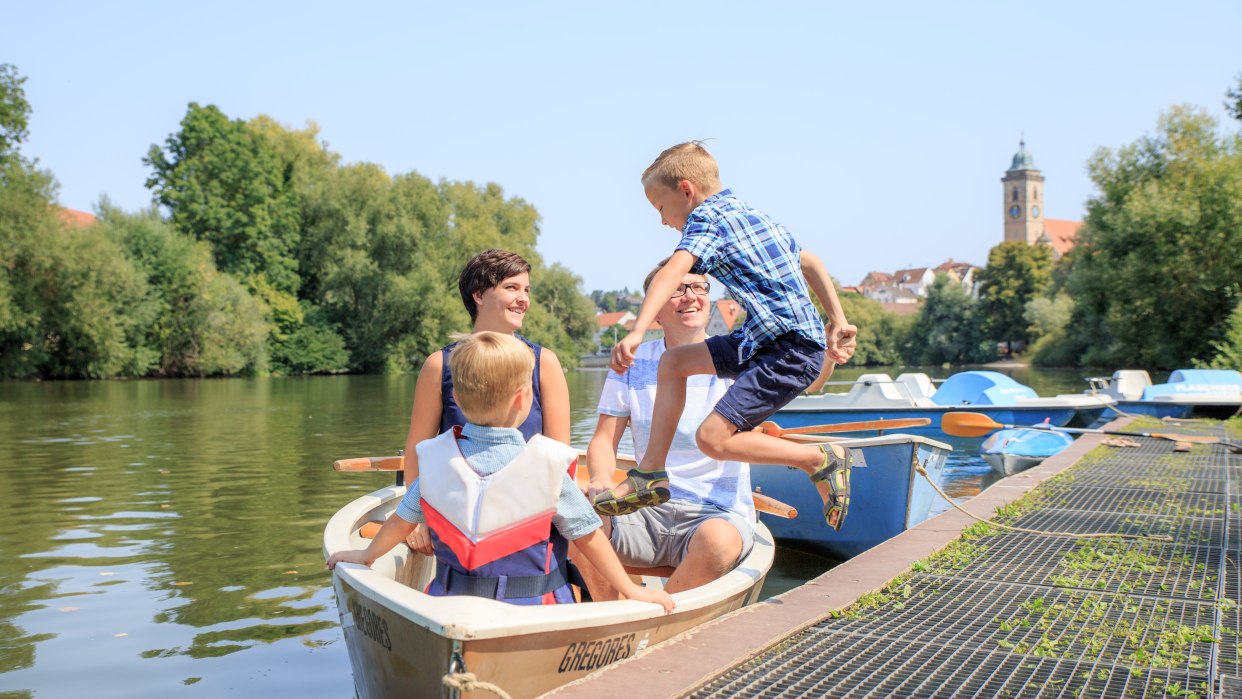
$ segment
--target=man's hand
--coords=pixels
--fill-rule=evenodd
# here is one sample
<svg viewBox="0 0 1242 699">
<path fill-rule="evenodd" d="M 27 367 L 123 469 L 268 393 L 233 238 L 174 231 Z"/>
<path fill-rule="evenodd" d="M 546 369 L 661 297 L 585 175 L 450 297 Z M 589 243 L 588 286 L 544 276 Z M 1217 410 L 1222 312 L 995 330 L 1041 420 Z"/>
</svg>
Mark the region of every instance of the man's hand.
<svg viewBox="0 0 1242 699">
<path fill-rule="evenodd" d="M 429 527 L 425 524 L 420 523 L 415 525 L 413 530 L 406 539 L 406 542 L 412 551 L 429 556 L 434 555 L 434 549 L 429 532 Z"/>
<path fill-rule="evenodd" d="M 857 327 L 852 324 L 847 323 L 842 325 L 833 324 L 827 336 L 827 352 L 830 358 L 837 364 L 844 364 L 852 358 L 856 350 Z"/>
<path fill-rule="evenodd" d="M 612 351 L 610 364 L 610 368 L 618 374 L 623 374 L 628 368 L 634 364 L 634 359 L 638 345 L 641 344 L 642 336 L 631 333 L 627 335 L 615 345 Z"/>
</svg>

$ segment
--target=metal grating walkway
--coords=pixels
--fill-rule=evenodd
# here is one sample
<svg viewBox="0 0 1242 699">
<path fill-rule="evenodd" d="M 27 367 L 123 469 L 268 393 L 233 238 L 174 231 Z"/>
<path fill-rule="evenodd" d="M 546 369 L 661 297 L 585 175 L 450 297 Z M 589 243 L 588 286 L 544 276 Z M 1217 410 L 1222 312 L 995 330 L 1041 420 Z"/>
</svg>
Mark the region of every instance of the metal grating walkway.
<svg viewBox="0 0 1242 699">
<path fill-rule="evenodd" d="M 1198 445 L 1190 453 L 1175 453 L 1171 442 L 1145 439 L 1142 448 L 1096 451 L 1057 478 L 1040 486 L 1002 522 L 1025 528 L 1059 532 L 1157 534 L 1173 536 L 1173 542 L 1057 537 L 1000 531 L 961 540 L 882 592 L 765 650 L 749 662 L 721 673 L 686 696 L 697 697 L 1140 697 L 1153 696 L 1242 697 L 1238 636 L 1242 620 L 1242 565 L 1238 564 L 1242 538 L 1242 458 L 1217 447 Z M 1223 429 L 1198 431 L 1224 438 Z"/>
</svg>

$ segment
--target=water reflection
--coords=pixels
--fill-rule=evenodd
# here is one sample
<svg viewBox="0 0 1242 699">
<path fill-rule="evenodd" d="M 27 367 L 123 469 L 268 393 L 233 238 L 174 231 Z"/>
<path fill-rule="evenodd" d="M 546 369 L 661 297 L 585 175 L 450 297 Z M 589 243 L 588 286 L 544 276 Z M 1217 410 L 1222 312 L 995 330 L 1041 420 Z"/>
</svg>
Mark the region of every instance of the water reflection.
<svg viewBox="0 0 1242 699">
<path fill-rule="evenodd" d="M 277 697 L 349 697 L 354 690 L 321 548 L 322 527 L 340 505 L 389 481 L 384 475 L 333 473 L 328 466 L 336 458 L 394 453 L 404 442 L 414 377 L 333 377 L 293 379 L 0 383 L 0 440 L 8 455 L 0 465 L 0 553 L 7 563 L 0 571 L 0 692 L 8 696 L 217 696 L 230 692 Z M 601 370 L 570 374 L 574 445 L 584 446 L 596 423 L 595 407 L 605 374 Z M 768 593 L 789 588 L 831 564 L 800 555 L 779 555 Z M 963 449 L 950 460 L 949 493 L 966 498 L 991 481 Z"/>
</svg>

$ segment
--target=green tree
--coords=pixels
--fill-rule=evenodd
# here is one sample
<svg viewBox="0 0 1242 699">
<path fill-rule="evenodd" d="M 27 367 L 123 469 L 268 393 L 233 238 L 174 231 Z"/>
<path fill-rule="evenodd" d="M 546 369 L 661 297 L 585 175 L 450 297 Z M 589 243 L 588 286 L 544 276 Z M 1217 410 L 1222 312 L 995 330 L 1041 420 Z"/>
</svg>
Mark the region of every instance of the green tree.
<svg viewBox="0 0 1242 699">
<path fill-rule="evenodd" d="M 907 362 L 915 364 L 974 363 L 988 361 L 995 357 L 995 344 L 986 339 L 976 301 L 961 286 L 946 275 L 938 275 L 928 291 L 927 299 L 911 328 L 904 354 Z"/>
<path fill-rule="evenodd" d="M 1076 362 L 1076 349 L 1066 339 L 1067 329 L 1071 319 L 1074 307 L 1073 299 L 1066 293 L 1058 293 L 1052 296 L 1042 295 L 1028 302 L 1024 316 L 1028 324 L 1028 333 L 1034 340 L 1029 353 L 1032 363 L 1045 366 L 1073 366 Z"/>
<path fill-rule="evenodd" d="M 522 334 L 553 350 L 566 368 L 576 367 L 581 354 L 593 352 L 595 331 L 594 306 L 581 289 L 581 279 L 561 264 L 555 263 L 550 267 L 533 271 L 531 310 L 523 326 Z"/>
<path fill-rule="evenodd" d="M 1228 331 L 1228 317 L 1242 297 L 1242 256 L 1233 253 L 1242 248 L 1242 151 L 1238 136 L 1220 136 L 1217 123 L 1201 111 L 1177 106 L 1161 116 L 1156 133 L 1116 150 L 1100 149 L 1089 162 L 1089 172 L 1100 194 L 1088 201 L 1086 223 L 1073 261 L 1068 288 L 1077 303 L 1067 339 L 1085 365 L 1175 368 L 1214 356 L 1213 343 L 1222 341 Z"/>
<path fill-rule="evenodd" d="M 215 268 L 209 245 L 178 233 L 153 209 L 135 214 L 127 214 L 104 203 L 101 207 L 101 222 L 94 233 L 98 237 L 117 241 L 144 276 L 156 306 L 141 343 L 159 360 L 151 371 L 166 376 L 219 376 L 264 373 L 268 366 L 269 311 L 262 301 L 250 294 L 240 282 Z"/>
<path fill-rule="evenodd" d="M 902 316 L 885 310 L 880 303 L 855 293 L 837 292 L 848 320 L 858 328 L 857 347 L 850 364 L 858 366 L 893 365 L 900 363 L 903 347 L 909 343 L 909 334 L 916 320 L 916 315 Z"/>
<path fill-rule="evenodd" d="M 991 248 L 987 265 L 979 274 L 979 297 L 978 310 L 983 319 L 983 329 L 989 338 L 1004 343 L 1011 349 L 1014 342 L 1026 343 L 1031 339 L 1025 314 L 1027 304 L 1045 290 L 1050 281 L 1053 264 L 1051 249 L 1045 245 L 1031 245 L 1021 241 L 1009 241 Z"/>
<path fill-rule="evenodd" d="M 1225 106 L 1228 113 L 1236 120 L 1242 121 L 1242 73 L 1236 77 L 1237 82 L 1237 86 L 1229 89 L 1226 94 L 1226 101 Z"/>
<path fill-rule="evenodd" d="M 191 103 L 179 131 L 169 136 L 163 149 L 153 144 L 143 162 L 153 169 L 145 185 L 153 191 L 156 201 L 167 208 L 177 230 L 210 243 L 218 268 L 250 283 L 253 277 L 263 277 L 277 290 L 295 294 L 299 280 L 296 255 L 300 236 L 299 203 L 292 183 L 294 170 L 261 128 L 251 128 L 241 120 L 229 120 L 218 108 Z"/>
<path fill-rule="evenodd" d="M 1206 361 L 1196 362 L 1197 366 L 1206 368 L 1237 369 L 1242 366 L 1242 302 L 1233 311 L 1228 320 L 1225 335 L 1221 340 L 1211 343 L 1214 354 Z"/>
<path fill-rule="evenodd" d="M 23 85 L 27 78 L 18 74 L 15 66 L 8 64 L 0 64 L 0 163 L 17 157 L 19 146 L 26 139 L 29 115 L 32 109 L 26 99 Z"/>
</svg>

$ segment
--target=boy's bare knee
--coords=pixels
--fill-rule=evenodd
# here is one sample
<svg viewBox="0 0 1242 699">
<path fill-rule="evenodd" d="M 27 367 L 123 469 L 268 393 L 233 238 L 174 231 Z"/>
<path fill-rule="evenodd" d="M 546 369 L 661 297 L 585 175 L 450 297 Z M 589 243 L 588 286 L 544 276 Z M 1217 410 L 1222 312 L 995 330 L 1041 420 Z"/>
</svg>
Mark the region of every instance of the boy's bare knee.
<svg viewBox="0 0 1242 699">
<path fill-rule="evenodd" d="M 708 457 L 720 460 L 728 460 L 729 456 L 726 450 L 726 443 L 737 431 L 736 427 L 731 424 L 718 414 L 713 412 L 700 426 L 696 432 L 696 442 L 700 450 Z"/>
</svg>

